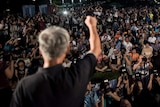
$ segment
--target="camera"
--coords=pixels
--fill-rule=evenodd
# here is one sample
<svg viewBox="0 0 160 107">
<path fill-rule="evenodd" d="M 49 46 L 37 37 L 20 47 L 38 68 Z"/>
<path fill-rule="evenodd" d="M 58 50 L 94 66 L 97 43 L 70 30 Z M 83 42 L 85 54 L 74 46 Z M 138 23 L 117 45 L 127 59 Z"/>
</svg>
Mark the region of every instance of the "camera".
<svg viewBox="0 0 160 107">
<path fill-rule="evenodd" d="M 146 59 L 148 58 L 144 57 L 143 56 L 142 61 L 146 62 L 148 60 Z"/>
<path fill-rule="evenodd" d="M 126 53 L 126 49 L 125 48 L 121 48 L 121 52 L 122 56 Z"/>
<path fill-rule="evenodd" d="M 140 81 L 141 79 L 141 75 L 143 74 L 139 73 L 135 73 L 135 80 Z"/>
<path fill-rule="evenodd" d="M 126 73 L 127 75 L 127 72 L 126 68 L 122 68 L 121 73 L 121 74 L 125 74 Z M 126 75 L 123 75 L 122 80 L 128 80 L 128 76 Z"/>
<path fill-rule="evenodd" d="M 111 91 L 110 85 L 108 79 L 107 79 L 103 81 L 102 81 L 100 85 L 100 88 L 103 93 L 107 93 Z"/>
<path fill-rule="evenodd" d="M 21 38 L 17 38 L 17 40 L 21 40 Z"/>
<path fill-rule="evenodd" d="M 156 71 L 158 70 L 153 70 L 153 77 L 155 78 L 160 77 L 160 74 Z"/>
<path fill-rule="evenodd" d="M 122 73 L 127 73 L 127 72 L 126 68 L 122 68 L 121 73 L 124 74 Z"/>
<path fill-rule="evenodd" d="M 128 80 L 128 77 L 127 76 L 123 76 L 122 79 L 123 80 Z"/>
</svg>

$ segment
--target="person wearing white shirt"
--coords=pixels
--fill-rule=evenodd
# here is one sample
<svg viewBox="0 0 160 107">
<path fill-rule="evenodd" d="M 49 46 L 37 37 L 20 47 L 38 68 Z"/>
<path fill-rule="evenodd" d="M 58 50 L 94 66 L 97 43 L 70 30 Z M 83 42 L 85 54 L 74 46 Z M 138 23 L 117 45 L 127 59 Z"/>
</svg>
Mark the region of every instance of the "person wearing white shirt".
<svg viewBox="0 0 160 107">
<path fill-rule="evenodd" d="M 130 42 L 128 37 L 126 37 L 124 41 L 123 39 L 123 44 L 127 52 L 130 52 L 132 48 L 132 43 Z"/>
<path fill-rule="evenodd" d="M 114 46 L 114 43 L 112 42 L 111 41 L 110 46 L 111 46 L 109 50 L 108 57 L 110 57 L 113 53 L 114 48 L 115 50 Z"/>
<path fill-rule="evenodd" d="M 135 23 L 134 23 L 132 27 L 131 28 L 132 31 L 137 32 L 138 30 L 138 28 Z"/>
<path fill-rule="evenodd" d="M 111 39 L 110 35 L 109 35 L 106 33 L 104 33 L 101 37 L 101 41 L 104 42 L 107 40 L 108 41 L 112 40 Z"/>
<path fill-rule="evenodd" d="M 76 42 L 73 38 L 72 36 L 70 41 L 73 46 L 76 46 L 77 43 Z"/>
<path fill-rule="evenodd" d="M 72 62 L 67 58 L 65 58 L 63 64 L 61 64 L 65 67 L 69 67 L 68 68 L 70 67 Z"/>
<path fill-rule="evenodd" d="M 149 38 L 148 37 L 148 42 L 151 43 L 155 43 L 156 39 L 155 34 L 153 32 Z"/>
</svg>

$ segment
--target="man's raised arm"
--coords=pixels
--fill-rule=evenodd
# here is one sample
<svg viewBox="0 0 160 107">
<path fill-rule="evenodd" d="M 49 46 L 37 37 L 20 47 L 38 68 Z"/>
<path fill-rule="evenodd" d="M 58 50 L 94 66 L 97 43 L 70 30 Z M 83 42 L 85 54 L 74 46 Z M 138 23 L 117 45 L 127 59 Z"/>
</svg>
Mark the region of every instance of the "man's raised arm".
<svg viewBox="0 0 160 107">
<path fill-rule="evenodd" d="M 97 30 L 97 22 L 96 18 L 91 16 L 87 16 L 85 22 L 85 23 L 89 29 L 90 37 L 89 41 L 90 43 L 90 48 L 89 53 L 93 53 L 94 54 L 97 59 L 99 55 L 100 55 L 101 51 L 101 45 L 99 36 Z"/>
</svg>

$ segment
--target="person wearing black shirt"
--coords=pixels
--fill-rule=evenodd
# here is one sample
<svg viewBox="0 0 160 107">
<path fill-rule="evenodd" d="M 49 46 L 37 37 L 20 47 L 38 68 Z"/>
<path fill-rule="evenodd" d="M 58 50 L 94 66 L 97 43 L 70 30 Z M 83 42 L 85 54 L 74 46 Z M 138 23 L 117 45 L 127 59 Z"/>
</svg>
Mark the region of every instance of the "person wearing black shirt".
<svg viewBox="0 0 160 107">
<path fill-rule="evenodd" d="M 8 78 L 9 79 L 10 79 L 13 77 L 14 69 L 13 71 L 14 66 L 13 68 L 14 64 L 12 60 L 9 67 L 9 64 L 4 60 L 2 61 L 0 61 L 0 107 L 9 107 L 9 104 L 12 96 L 12 92 Z"/>
<path fill-rule="evenodd" d="M 83 106 L 85 91 L 86 93 L 86 88 L 91 76 L 94 72 L 97 60 L 95 59 L 100 55 L 101 51 L 101 48 L 99 36 L 97 32 L 96 25 L 97 27 L 97 21 L 94 17 L 90 16 L 87 16 L 85 22 L 89 29 L 90 35 L 90 49 L 87 55 L 82 59 L 75 61 L 77 62 L 73 64 L 72 63 L 70 68 L 66 68 L 62 67 L 62 64 L 68 50 L 70 38 L 68 32 L 64 29 L 56 26 L 50 27 L 41 32 L 39 36 L 39 48 L 43 58 L 44 62 L 43 68 L 39 68 L 37 73 L 21 80 L 16 89 L 13 95 L 10 107 L 65 107 L 81 107 Z"/>
</svg>

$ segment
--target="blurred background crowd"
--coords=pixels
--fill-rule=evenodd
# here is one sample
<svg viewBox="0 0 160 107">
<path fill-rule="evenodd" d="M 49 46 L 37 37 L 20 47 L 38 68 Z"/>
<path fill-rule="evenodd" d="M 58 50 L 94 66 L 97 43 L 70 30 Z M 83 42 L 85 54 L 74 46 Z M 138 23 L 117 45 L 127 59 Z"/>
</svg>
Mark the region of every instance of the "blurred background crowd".
<svg viewBox="0 0 160 107">
<path fill-rule="evenodd" d="M 103 8 L 100 3 L 93 4 L 83 5 L 79 7 L 74 7 L 66 8 L 64 12 L 60 12 L 56 8 L 53 14 L 45 15 L 38 13 L 32 17 L 23 17 L 20 15 L 7 15 L 3 17 L 0 21 L 0 59 L 7 65 L 11 67 L 13 72 L 12 78 L 8 78 L 9 80 L 9 86 L 14 90 L 18 82 L 23 78 L 29 75 L 36 73 L 38 67 L 43 65 L 43 61 L 40 53 L 39 53 L 37 36 L 40 32 L 47 27 L 54 25 L 60 26 L 66 28 L 71 36 L 70 45 L 70 52 L 65 59 L 63 65 L 65 67 L 70 67 L 70 63 L 76 63 L 77 60 L 83 58 L 89 48 L 89 35 L 88 30 L 84 23 L 85 15 L 91 15 L 96 17 L 98 21 L 97 27 L 101 41 L 102 52 L 98 60 L 97 65 L 95 69 L 98 72 L 119 72 L 119 77 L 114 79 L 118 80 L 115 85 L 111 86 L 108 80 L 104 80 L 99 84 L 94 85 L 90 83 L 88 84 L 84 103 L 85 107 L 119 107 L 143 107 L 141 106 L 149 107 L 160 107 L 160 62 L 159 64 L 160 56 L 160 8 L 157 6 L 125 7 L 119 8 L 115 6 L 111 8 Z M 0 66 L 0 69 L 4 69 L 4 66 Z"/>
</svg>

